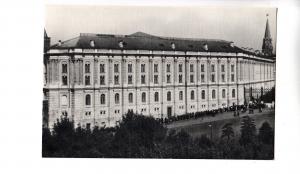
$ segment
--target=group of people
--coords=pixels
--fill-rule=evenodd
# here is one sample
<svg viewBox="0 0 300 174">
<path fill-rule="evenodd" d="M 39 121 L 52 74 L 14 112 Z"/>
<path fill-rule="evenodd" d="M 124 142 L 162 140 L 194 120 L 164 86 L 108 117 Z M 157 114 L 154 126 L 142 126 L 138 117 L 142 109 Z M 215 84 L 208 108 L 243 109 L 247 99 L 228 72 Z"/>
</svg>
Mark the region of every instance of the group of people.
<svg viewBox="0 0 300 174">
<path fill-rule="evenodd" d="M 261 111 L 262 113 L 262 108 L 264 108 L 265 107 L 263 103 L 259 102 L 250 101 L 249 104 L 239 105 L 235 105 L 228 107 L 221 108 L 212 110 L 209 110 L 198 112 L 189 113 L 181 115 L 174 116 L 166 118 L 158 118 L 158 119 L 161 123 L 168 124 L 173 122 L 182 120 L 195 119 L 207 117 L 213 117 L 219 113 L 229 112 L 233 112 L 233 116 L 235 117 L 239 117 L 240 113 L 244 113 L 247 112 L 248 109 L 250 115 L 254 113 L 254 109 L 258 109 L 260 113 Z"/>
</svg>

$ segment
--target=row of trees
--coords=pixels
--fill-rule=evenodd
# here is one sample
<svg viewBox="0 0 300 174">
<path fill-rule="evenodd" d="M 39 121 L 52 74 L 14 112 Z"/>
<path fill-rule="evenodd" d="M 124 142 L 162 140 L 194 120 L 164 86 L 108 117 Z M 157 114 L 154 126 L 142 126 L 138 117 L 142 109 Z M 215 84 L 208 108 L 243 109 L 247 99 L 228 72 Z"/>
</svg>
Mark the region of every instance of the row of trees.
<svg viewBox="0 0 300 174">
<path fill-rule="evenodd" d="M 84 129 L 80 127 L 75 128 L 74 123 L 66 117 L 59 119 L 51 132 L 46 128 L 43 129 L 43 149 L 42 153 L 43 157 L 80 157 L 99 158 L 103 157 L 108 158 L 189 158 L 222 159 L 273 159 L 274 135 L 274 131 L 266 121 L 256 134 L 256 128 L 252 118 L 248 117 L 243 118 L 241 124 L 241 136 L 234 135 L 234 131 L 230 123 L 224 125 L 222 131 L 222 135 L 219 140 L 211 141 L 206 135 L 196 138 L 192 138 L 188 133 L 183 130 L 178 131 L 172 130 L 168 130 L 158 121 L 151 117 L 147 117 L 129 112 L 123 118 L 119 125 L 114 128 L 104 128 L 94 127 L 93 130 L 88 129 Z"/>
</svg>

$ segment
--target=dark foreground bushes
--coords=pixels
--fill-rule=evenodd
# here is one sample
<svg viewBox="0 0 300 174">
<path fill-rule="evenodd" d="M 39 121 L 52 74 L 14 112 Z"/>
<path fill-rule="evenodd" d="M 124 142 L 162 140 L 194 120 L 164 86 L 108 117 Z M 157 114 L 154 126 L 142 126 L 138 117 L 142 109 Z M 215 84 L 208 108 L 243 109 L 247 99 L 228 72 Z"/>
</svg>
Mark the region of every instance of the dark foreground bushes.
<svg viewBox="0 0 300 174">
<path fill-rule="evenodd" d="M 123 118 L 119 125 L 115 128 L 102 128 L 96 127 L 92 130 L 79 127 L 75 128 L 73 122 L 66 118 L 62 118 L 58 120 L 51 133 L 47 128 L 43 128 L 43 144 L 42 153 L 43 157 L 70 157 L 109 158 L 194 158 L 217 159 L 273 159 L 273 142 L 274 134 L 273 130 L 268 123 L 264 123 L 257 135 L 255 126 L 251 118 L 245 117 L 242 122 L 241 131 L 241 137 L 234 136 L 229 124 L 224 125 L 222 136 L 218 141 L 212 142 L 205 134 L 198 138 L 193 138 L 186 132 L 182 130 L 177 132 L 174 130 L 168 130 L 158 121 L 151 117 L 147 117 L 140 115 L 136 115 L 132 113 L 128 113 Z"/>
</svg>

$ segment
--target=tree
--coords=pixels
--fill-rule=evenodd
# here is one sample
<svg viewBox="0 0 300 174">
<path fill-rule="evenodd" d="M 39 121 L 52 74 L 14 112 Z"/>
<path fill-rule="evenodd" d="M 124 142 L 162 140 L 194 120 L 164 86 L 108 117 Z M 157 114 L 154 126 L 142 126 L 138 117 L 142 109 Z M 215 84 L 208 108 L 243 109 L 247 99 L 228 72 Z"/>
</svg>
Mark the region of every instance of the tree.
<svg viewBox="0 0 300 174">
<path fill-rule="evenodd" d="M 222 133 L 221 137 L 222 139 L 226 137 L 227 137 L 227 143 L 229 142 L 230 138 L 234 136 L 234 132 L 232 127 L 232 123 L 228 123 L 224 125 L 222 129 Z"/>
<path fill-rule="evenodd" d="M 244 116 L 241 123 L 241 131 L 240 144 L 245 146 L 253 143 L 256 135 L 256 127 L 253 119 L 248 116 Z"/>
<path fill-rule="evenodd" d="M 260 141 L 261 142 L 265 144 L 273 144 L 274 142 L 274 133 L 273 129 L 268 122 L 264 122 L 260 128 L 259 131 L 258 137 Z"/>
</svg>

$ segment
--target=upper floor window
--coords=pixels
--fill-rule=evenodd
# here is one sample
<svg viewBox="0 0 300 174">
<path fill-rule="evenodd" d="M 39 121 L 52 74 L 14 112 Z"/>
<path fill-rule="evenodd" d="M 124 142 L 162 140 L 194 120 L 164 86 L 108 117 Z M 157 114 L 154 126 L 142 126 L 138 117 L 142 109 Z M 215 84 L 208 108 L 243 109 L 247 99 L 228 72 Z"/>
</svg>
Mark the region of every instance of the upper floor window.
<svg viewBox="0 0 300 174">
<path fill-rule="evenodd" d="M 232 98 L 235 98 L 235 89 L 232 89 Z"/>
<path fill-rule="evenodd" d="M 146 101 L 146 93 L 144 91 L 142 94 L 142 102 L 145 103 Z"/>
<path fill-rule="evenodd" d="M 180 91 L 179 94 L 179 100 L 183 100 L 183 91 Z"/>
<path fill-rule="evenodd" d="M 211 77 L 211 82 L 215 82 L 215 74 L 212 74 Z"/>
<path fill-rule="evenodd" d="M 180 74 L 178 78 L 179 83 L 182 83 L 183 82 L 182 78 L 182 74 Z"/>
<path fill-rule="evenodd" d="M 68 72 L 67 65 L 65 62 L 63 65 L 62 63 L 62 73 L 67 73 Z"/>
<path fill-rule="evenodd" d="M 67 85 L 68 83 L 68 79 L 66 75 L 63 75 L 62 78 L 62 83 L 63 85 Z"/>
<path fill-rule="evenodd" d="M 106 76 L 102 75 L 100 77 L 100 85 L 105 85 L 105 77 Z"/>
<path fill-rule="evenodd" d="M 119 84 L 119 77 L 120 76 L 116 75 L 114 77 L 114 84 L 117 85 Z"/>
<path fill-rule="evenodd" d="M 90 81 L 90 77 L 91 76 L 87 75 L 85 77 L 85 85 L 90 85 L 91 84 Z"/>
<path fill-rule="evenodd" d="M 231 72 L 234 72 L 234 67 L 236 66 L 232 65 L 231 66 Z"/>
<path fill-rule="evenodd" d="M 204 74 L 201 74 L 200 79 L 201 77 L 201 83 L 204 83 L 205 82 L 205 78 Z"/>
<path fill-rule="evenodd" d="M 190 72 L 194 72 L 194 65 L 192 64 L 190 64 Z"/>
<path fill-rule="evenodd" d="M 211 66 L 211 72 L 215 72 L 215 65 L 213 63 Z"/>
<path fill-rule="evenodd" d="M 129 93 L 128 98 L 129 103 L 133 103 L 133 93 Z"/>
<path fill-rule="evenodd" d="M 167 75 L 167 83 L 171 83 L 171 76 L 169 75 Z"/>
<path fill-rule="evenodd" d="M 194 75 L 190 75 L 190 83 L 194 83 Z"/>
<path fill-rule="evenodd" d="M 221 76 L 222 82 L 225 82 L 225 74 L 222 74 Z"/>
<path fill-rule="evenodd" d="M 133 75 L 128 75 L 128 84 L 132 84 L 133 83 L 132 76 Z"/>
<path fill-rule="evenodd" d="M 158 84 L 158 75 L 154 75 L 154 84 Z"/>
<path fill-rule="evenodd" d="M 201 69 L 200 67 L 201 71 L 201 72 L 205 72 L 205 69 L 204 64 L 201 64 Z"/>
<path fill-rule="evenodd" d="M 157 73 L 158 71 L 158 64 L 154 64 L 154 72 Z"/>
<path fill-rule="evenodd" d="M 234 82 L 235 81 L 235 77 L 234 74 L 231 74 L 231 82 Z"/>
<path fill-rule="evenodd" d="M 105 73 L 105 64 L 100 64 L 100 73 Z"/>
<path fill-rule="evenodd" d="M 192 90 L 191 93 L 191 100 L 194 100 L 195 98 L 194 90 Z"/>
<path fill-rule="evenodd" d="M 145 75 L 141 75 L 141 84 L 145 84 L 146 82 Z"/>
<path fill-rule="evenodd" d="M 201 99 L 205 99 L 205 90 L 202 90 L 201 93 Z"/>
<path fill-rule="evenodd" d="M 91 106 L 91 98 L 90 94 L 87 94 L 85 97 L 85 104 L 89 106 L 90 104 Z"/>
<path fill-rule="evenodd" d="M 178 70 L 179 72 L 183 72 L 183 67 L 182 69 L 183 65 L 184 64 L 179 64 Z"/>
<path fill-rule="evenodd" d="M 115 104 L 119 104 L 120 102 L 119 93 L 116 93 L 115 96 Z"/>
<path fill-rule="evenodd" d="M 114 73 L 118 73 L 119 71 L 119 64 L 114 64 Z"/>
<path fill-rule="evenodd" d="M 155 92 L 154 97 L 154 101 L 157 102 L 159 101 L 159 93 L 157 92 Z"/>
<path fill-rule="evenodd" d="M 141 72 L 144 73 L 145 71 L 145 64 L 141 64 Z"/>
<path fill-rule="evenodd" d="M 215 99 L 216 97 L 216 90 L 212 90 L 212 99 Z"/>
<path fill-rule="evenodd" d="M 85 73 L 90 73 L 90 64 L 88 63 L 86 64 L 85 65 Z"/>
<path fill-rule="evenodd" d="M 128 73 L 132 73 L 132 64 L 128 64 Z"/>
<path fill-rule="evenodd" d="M 101 104 L 105 104 L 105 94 L 101 94 L 100 98 L 100 102 Z"/>
<path fill-rule="evenodd" d="M 170 72 L 171 70 L 171 65 L 169 64 L 167 64 L 167 70 L 165 71 Z"/>
<path fill-rule="evenodd" d="M 221 72 L 225 72 L 225 65 L 223 63 L 221 66 Z"/>
<path fill-rule="evenodd" d="M 226 93 L 225 89 L 222 89 L 222 98 L 225 98 L 226 97 Z"/>
<path fill-rule="evenodd" d="M 167 93 L 167 101 L 171 101 L 171 92 L 169 90 Z"/>
</svg>

